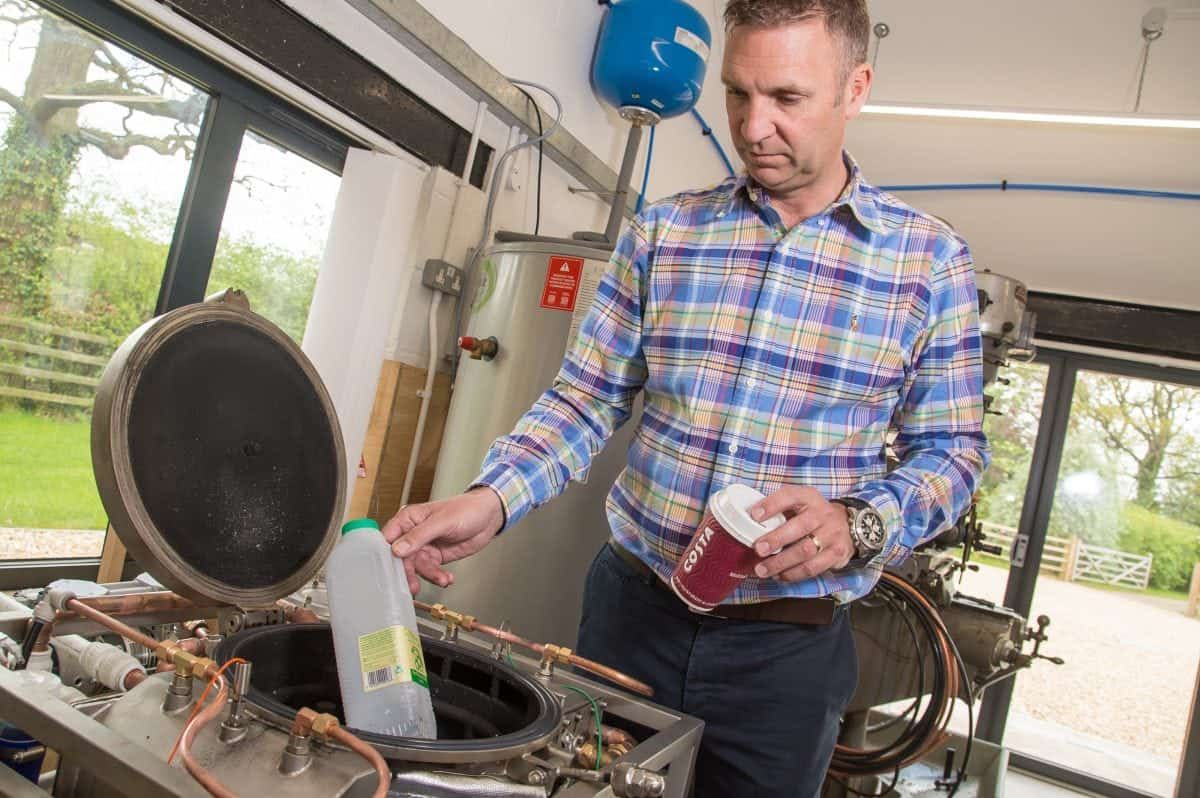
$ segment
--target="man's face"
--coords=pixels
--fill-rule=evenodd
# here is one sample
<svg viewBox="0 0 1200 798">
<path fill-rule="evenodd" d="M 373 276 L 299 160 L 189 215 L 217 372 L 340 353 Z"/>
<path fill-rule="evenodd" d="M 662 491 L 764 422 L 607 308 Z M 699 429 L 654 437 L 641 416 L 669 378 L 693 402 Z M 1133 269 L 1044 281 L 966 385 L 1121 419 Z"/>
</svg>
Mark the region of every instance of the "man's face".
<svg viewBox="0 0 1200 798">
<path fill-rule="evenodd" d="M 750 175 L 774 196 L 785 196 L 812 183 L 822 172 L 840 164 L 846 121 L 857 114 L 865 99 L 871 76 L 869 66 L 859 65 L 848 81 L 843 81 L 843 59 L 841 43 L 829 34 L 821 17 L 772 28 L 737 26 L 728 33 L 722 72 L 730 130 L 737 149 Z"/>
</svg>

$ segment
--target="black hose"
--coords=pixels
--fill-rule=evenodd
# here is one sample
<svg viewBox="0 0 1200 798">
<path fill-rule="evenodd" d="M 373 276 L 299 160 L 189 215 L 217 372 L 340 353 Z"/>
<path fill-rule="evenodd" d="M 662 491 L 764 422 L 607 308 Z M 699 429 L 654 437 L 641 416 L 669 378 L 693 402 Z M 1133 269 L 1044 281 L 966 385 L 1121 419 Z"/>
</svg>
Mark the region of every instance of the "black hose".
<svg viewBox="0 0 1200 798">
<path fill-rule="evenodd" d="M 21 643 L 21 653 L 23 662 L 19 665 L 18 669 L 24 669 L 30 658 L 37 640 L 46 624 L 45 622 L 35 618 L 32 619 L 28 628 L 26 634 Z"/>
</svg>

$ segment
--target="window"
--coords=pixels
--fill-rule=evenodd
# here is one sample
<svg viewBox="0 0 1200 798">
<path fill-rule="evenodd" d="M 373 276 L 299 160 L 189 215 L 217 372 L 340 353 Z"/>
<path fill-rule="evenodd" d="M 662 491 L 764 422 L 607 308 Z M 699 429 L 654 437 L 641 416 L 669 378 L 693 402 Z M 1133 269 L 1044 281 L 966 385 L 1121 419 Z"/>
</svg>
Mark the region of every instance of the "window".
<svg viewBox="0 0 1200 798">
<path fill-rule="evenodd" d="M 0 204 L 0 436 L 0 559 L 99 556 L 107 521 L 92 476 L 89 445 L 90 408 L 98 378 L 110 354 L 125 336 L 153 314 L 196 139 L 210 101 L 206 92 L 26 0 L 9 0 L 0 36 L 9 56 L 0 65 Z"/>
<path fill-rule="evenodd" d="M 90 458 L 90 410 L 98 378 L 114 347 L 147 318 L 202 298 L 210 281 L 247 289 L 254 307 L 297 338 L 301 337 L 348 142 L 339 134 L 223 70 L 111 4 L 94 0 L 0 0 L 0 217 L 0 561 L 78 558 L 25 583 L 66 575 L 93 579 L 107 521 L 95 487 Z M 6 568 L 0 588 L 21 584 L 20 569 Z"/>
<path fill-rule="evenodd" d="M 339 176 L 253 131 L 247 131 L 243 140 L 217 246 L 208 293 L 234 286 L 245 291 L 254 311 L 266 317 L 287 332 L 297 343 L 301 342 L 340 181 Z"/>
<path fill-rule="evenodd" d="M 1009 748 L 1158 796 L 1173 796 L 1200 654 L 1200 623 L 1184 614 L 1193 566 L 1200 558 L 1200 457 L 1194 432 L 1200 417 L 1200 388 L 1091 370 L 1077 371 L 1061 464 L 1058 470 L 1041 569 L 1034 598 L 1035 611 L 1053 618 L 1047 652 L 1065 658 L 1062 667 L 1040 662 L 1017 678 L 1004 742 Z"/>
</svg>

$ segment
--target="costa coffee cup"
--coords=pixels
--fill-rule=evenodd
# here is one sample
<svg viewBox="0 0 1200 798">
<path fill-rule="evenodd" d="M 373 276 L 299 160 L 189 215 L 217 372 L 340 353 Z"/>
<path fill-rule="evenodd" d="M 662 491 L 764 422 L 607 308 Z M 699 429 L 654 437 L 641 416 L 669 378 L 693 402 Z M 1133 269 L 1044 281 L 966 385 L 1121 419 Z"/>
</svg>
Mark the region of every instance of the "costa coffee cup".
<svg viewBox="0 0 1200 798">
<path fill-rule="evenodd" d="M 695 611 L 706 612 L 721 604 L 752 571 L 761 559 L 754 551 L 754 545 L 758 538 L 784 523 L 785 517 L 780 514 L 759 522 L 750 517 L 749 510 L 765 497 L 761 492 L 744 485 L 731 485 L 711 495 L 704 517 L 691 541 L 678 562 L 670 580 L 670 585 L 679 598 Z"/>
</svg>

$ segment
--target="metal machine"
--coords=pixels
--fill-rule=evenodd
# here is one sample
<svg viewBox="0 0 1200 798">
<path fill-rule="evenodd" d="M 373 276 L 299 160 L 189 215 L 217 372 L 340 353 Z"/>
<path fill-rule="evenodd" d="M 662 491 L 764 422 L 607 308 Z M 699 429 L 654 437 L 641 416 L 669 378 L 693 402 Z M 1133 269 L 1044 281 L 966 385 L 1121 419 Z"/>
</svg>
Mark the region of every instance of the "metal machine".
<svg viewBox="0 0 1200 798">
<path fill-rule="evenodd" d="M 74 684 L 118 675 L 110 690 L 82 700 L 70 690 L 56 699 L 18 672 L 0 669 L 0 717 L 59 754 L 57 770 L 43 778 L 43 788 L 62 798 L 206 794 L 249 796 L 380 796 L 450 796 L 684 796 L 703 723 L 584 677 L 582 667 L 621 683 L 622 676 L 551 644 L 535 644 L 438 604 L 421 627 L 439 733 L 437 741 L 392 737 L 339 729 L 340 694 L 318 570 L 337 537 L 347 490 L 342 441 L 333 407 L 311 364 L 282 331 L 249 311 L 239 294 L 214 301 L 182 308 L 146 323 L 121 346 L 103 377 L 94 415 L 93 451 L 98 483 L 113 526 L 149 574 L 137 582 L 114 585 L 60 584 L 39 597 L 33 619 L 4 612 L 2 630 L 29 643 L 28 661 L 46 661 L 57 655 L 59 676 L 90 670 Z M 0 766 L 0 794 L 45 795 L 27 781 L 19 792 Z M 215 703 L 201 700 L 205 681 L 220 691 Z M 540 657 L 512 653 L 512 642 L 530 646 Z M 177 747 L 187 769 L 167 764 Z M 115 630 L 106 643 L 81 644 Z M 473 608 L 492 613 L 483 599 Z"/>
</svg>

